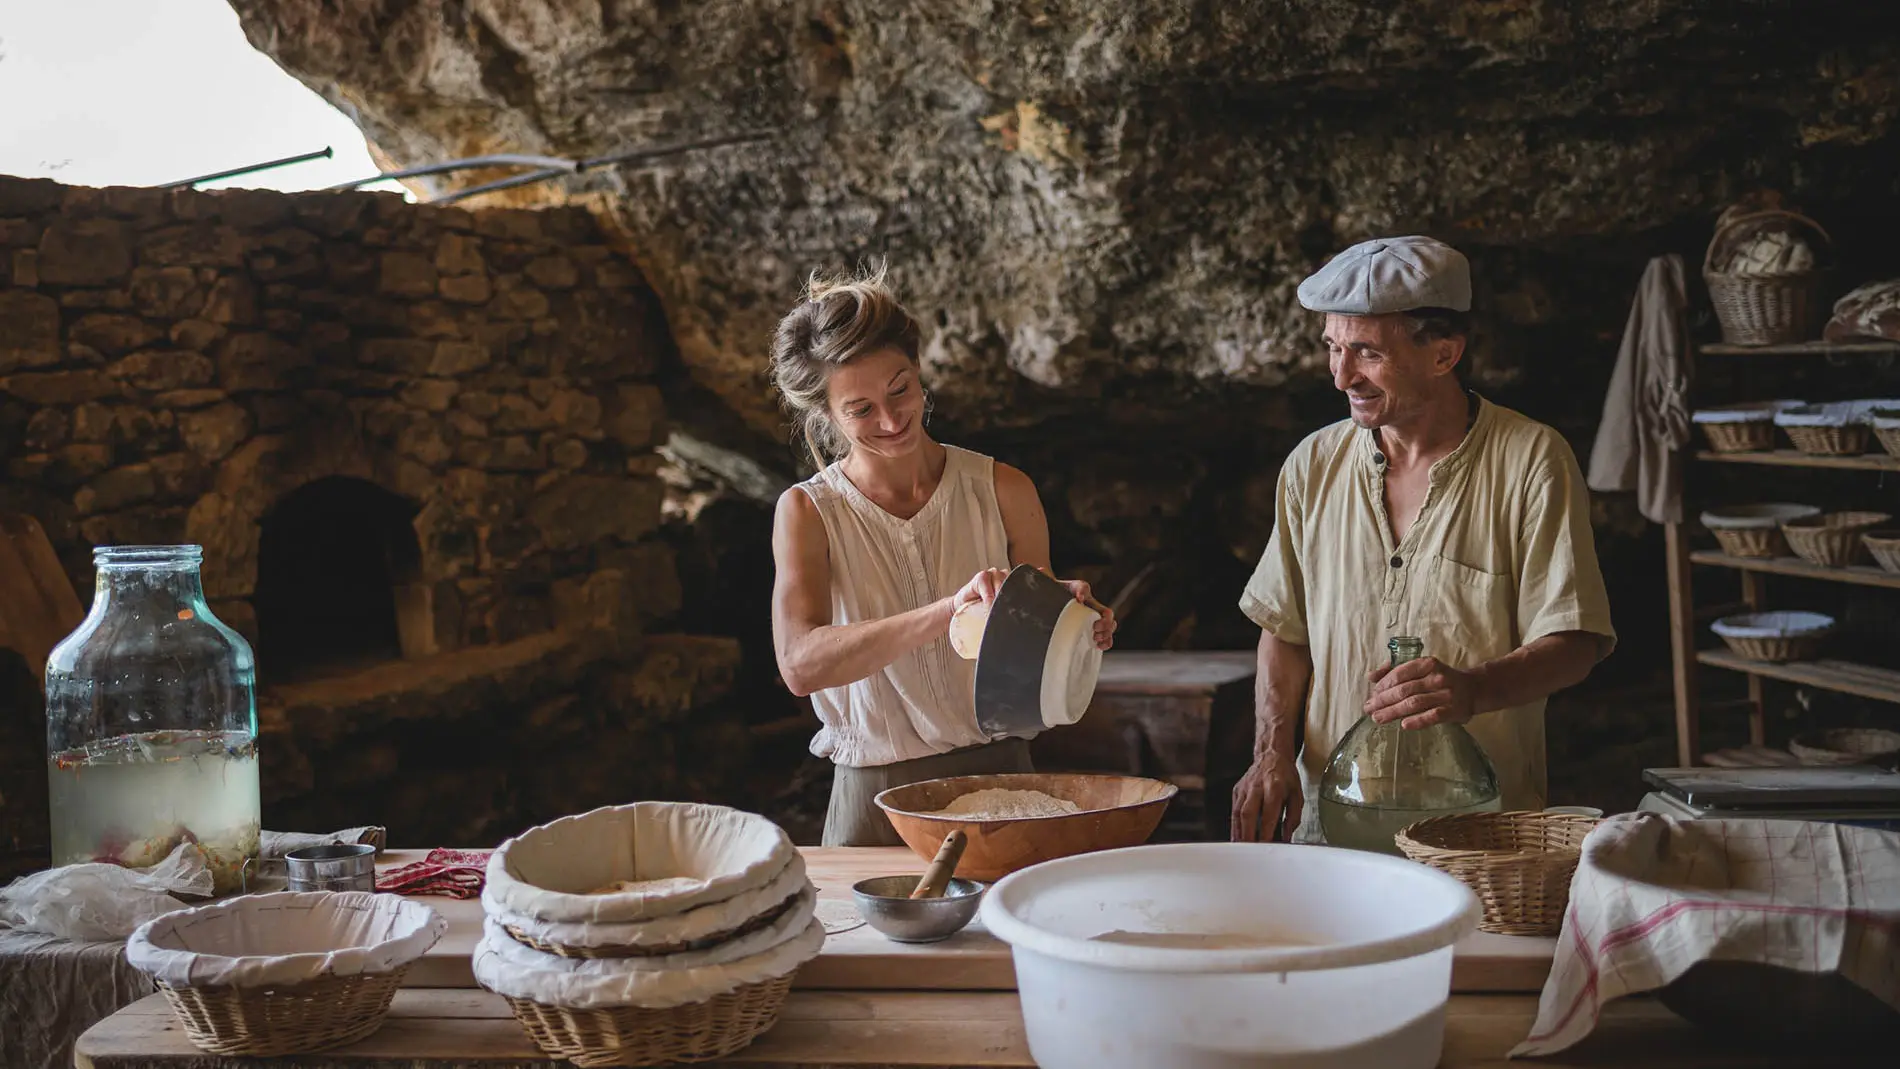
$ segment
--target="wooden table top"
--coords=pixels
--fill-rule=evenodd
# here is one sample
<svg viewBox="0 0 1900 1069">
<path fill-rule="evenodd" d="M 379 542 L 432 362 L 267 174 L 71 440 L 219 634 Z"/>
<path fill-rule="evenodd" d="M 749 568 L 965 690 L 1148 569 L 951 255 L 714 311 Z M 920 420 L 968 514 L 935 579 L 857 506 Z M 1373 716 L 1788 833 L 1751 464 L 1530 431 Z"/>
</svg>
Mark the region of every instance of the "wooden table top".
<svg viewBox="0 0 1900 1069">
<path fill-rule="evenodd" d="M 983 1069 L 1032 1067 L 1018 1001 L 1012 993 L 793 992 L 776 1027 L 746 1050 L 716 1064 L 764 1069 Z M 1891 1067 L 1892 1053 L 1829 1051 L 1803 1055 L 1771 1052 L 1699 1032 L 1650 999 L 1625 999 L 1608 1007 L 1596 1032 L 1572 1050 L 1551 1058 L 1507 1062 L 1504 1055 L 1529 1032 L 1538 1000 L 1529 995 L 1453 996 L 1448 1006 L 1443 1069 L 1557 1069 L 1616 1066 L 1625 1069 L 1793 1069 L 1804 1066 Z M 501 998 L 481 990 L 402 990 L 380 1032 L 350 1046 L 281 1063 L 332 1069 L 548 1069 L 552 1060 L 534 1047 Z M 142 1000 L 92 1028 L 76 1043 L 75 1069 L 237 1069 L 257 1062 L 208 1056 L 189 1044 L 161 995 Z"/>
<path fill-rule="evenodd" d="M 952 938 L 935 944 L 915 945 L 895 943 L 866 925 L 829 935 L 821 955 L 802 968 L 795 983 L 799 989 L 862 990 L 1014 991 L 1015 977 L 1009 949 L 976 921 Z M 1548 975 L 1555 939 L 1502 936 L 1479 932 L 1460 942 L 1454 952 L 1453 991 L 1539 993 Z M 470 957 L 481 936 L 482 912 L 480 901 L 419 896 L 448 920 L 448 933 L 410 970 L 404 986 L 422 988 L 474 988 Z M 922 873 L 926 863 L 907 848 L 800 848 L 824 910 L 826 902 L 849 902 L 851 885 L 870 876 Z M 426 851 L 387 851 L 379 865 L 384 868 L 420 860 Z"/>
</svg>

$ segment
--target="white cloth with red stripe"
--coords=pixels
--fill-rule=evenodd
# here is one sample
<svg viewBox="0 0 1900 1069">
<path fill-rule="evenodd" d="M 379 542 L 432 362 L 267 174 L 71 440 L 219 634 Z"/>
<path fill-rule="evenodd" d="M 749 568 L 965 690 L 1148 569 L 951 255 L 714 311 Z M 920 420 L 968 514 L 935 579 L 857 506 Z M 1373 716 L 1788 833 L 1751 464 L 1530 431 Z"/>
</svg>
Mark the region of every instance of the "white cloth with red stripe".
<svg viewBox="0 0 1900 1069">
<path fill-rule="evenodd" d="M 1834 971 L 1900 1010 L 1900 834 L 1819 822 L 1755 820 L 1686 820 L 1649 813 L 1631 813 L 1606 819 L 1585 841 L 1550 973 L 1530 1035 L 1510 1056 L 1554 1054 L 1576 1044 L 1594 1029 L 1601 1008 L 1615 998 L 1660 989 L 1701 960 L 1746 961 L 1817 973 Z"/>
</svg>

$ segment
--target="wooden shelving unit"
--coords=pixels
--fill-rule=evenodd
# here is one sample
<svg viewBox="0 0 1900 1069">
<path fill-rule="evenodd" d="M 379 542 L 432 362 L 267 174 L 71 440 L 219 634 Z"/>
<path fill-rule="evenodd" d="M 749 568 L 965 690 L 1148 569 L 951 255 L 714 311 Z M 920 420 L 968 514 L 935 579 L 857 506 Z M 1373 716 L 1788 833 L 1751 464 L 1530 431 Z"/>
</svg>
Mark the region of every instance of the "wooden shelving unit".
<svg viewBox="0 0 1900 1069">
<path fill-rule="evenodd" d="M 1900 703 L 1900 672 L 1835 660 L 1775 663 L 1745 659 L 1723 648 L 1697 649 L 1697 641 L 1707 627 L 1706 613 L 1693 603 L 1690 568 L 1697 565 L 1739 571 L 1743 611 L 1759 611 L 1767 608 L 1767 577 L 1782 576 L 1900 590 L 1900 575 L 1873 567 L 1825 568 L 1794 557 L 1744 558 L 1690 548 L 1687 524 L 1698 522 L 1690 516 L 1682 523 L 1665 524 L 1679 764 L 1686 766 L 1704 763 L 1700 749 L 1698 665 L 1743 673 L 1747 679 L 1750 748 L 1763 746 L 1765 729 L 1762 680 L 1770 679 L 1882 701 Z M 1845 471 L 1900 472 L 1900 458 L 1875 451 L 1856 456 L 1815 456 L 1788 449 L 1761 452 L 1727 453 L 1699 450 L 1690 458 L 1699 462 Z M 1835 343 L 1813 342 L 1755 347 L 1714 344 L 1699 346 L 1692 357 L 1831 357 L 1852 358 L 1900 356 L 1900 343 L 1883 341 Z"/>
<path fill-rule="evenodd" d="M 1846 456 L 1829 456 L 1805 454 L 1795 450 L 1778 450 L 1770 452 L 1721 453 L 1712 451 L 1697 452 L 1696 460 L 1708 462 L 1762 465 L 1816 469 L 1883 471 L 1900 471 L 1900 457 L 1874 453 Z"/>
<path fill-rule="evenodd" d="M 1731 556 L 1717 551 L 1698 551 L 1691 554 L 1691 562 L 1695 564 L 1771 574 L 1900 590 L 1900 574 L 1872 566 L 1855 566 L 1844 568 L 1819 566 L 1797 557 L 1753 558 Z"/>
</svg>

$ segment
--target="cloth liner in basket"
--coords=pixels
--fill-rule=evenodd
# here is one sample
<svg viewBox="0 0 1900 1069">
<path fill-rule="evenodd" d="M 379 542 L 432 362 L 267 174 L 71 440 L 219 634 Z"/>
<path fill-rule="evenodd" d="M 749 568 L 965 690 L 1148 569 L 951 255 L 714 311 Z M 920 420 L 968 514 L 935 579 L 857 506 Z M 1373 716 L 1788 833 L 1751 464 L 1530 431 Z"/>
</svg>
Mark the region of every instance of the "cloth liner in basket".
<svg viewBox="0 0 1900 1069">
<path fill-rule="evenodd" d="M 1711 630 L 1720 637 L 1739 655 L 1759 660 L 1777 661 L 1802 659 L 1811 654 L 1820 641 L 1832 633 L 1835 623 L 1832 617 L 1820 613 L 1783 610 L 1730 616 L 1719 619 L 1711 625 Z"/>
<path fill-rule="evenodd" d="M 609 923 L 638 921 L 677 914 L 766 886 L 790 864 L 797 851 L 784 831 L 767 818 L 727 807 L 701 804 L 644 801 L 561 818 L 504 842 L 490 858 L 484 903 L 512 915 L 565 923 Z M 588 892 L 622 881 L 651 884 L 617 892 L 594 894 Z"/>
<path fill-rule="evenodd" d="M 191 1043 L 212 1054 L 272 1057 L 327 1049 L 366 1037 L 381 1028 L 394 995 L 410 965 L 440 939 L 447 922 L 428 905 L 398 896 L 365 892 L 303 892 L 246 896 L 167 914 L 140 926 L 127 941 L 127 961 L 154 978 Z"/>
<path fill-rule="evenodd" d="M 166 914 L 139 927 L 127 941 L 127 962 L 160 982 L 175 987 L 265 987 L 290 985 L 324 977 L 391 972 L 420 958 L 446 932 L 446 920 L 426 904 L 400 896 L 362 892 L 297 892 L 245 896 Z"/>
<path fill-rule="evenodd" d="M 1820 515 L 1821 509 L 1809 505 L 1776 502 L 1727 506 L 1709 509 L 1701 513 L 1701 522 L 1716 538 L 1727 554 L 1745 557 L 1770 557 L 1786 555 L 1790 550 L 1779 526 L 1783 521 Z"/>
<path fill-rule="evenodd" d="M 1775 400 L 1719 406 L 1697 410 L 1692 413 L 1692 422 L 1699 424 L 1754 422 L 1772 422 L 1777 412 L 1804 407 L 1808 402 L 1796 399 L 1780 399 Z"/>
<path fill-rule="evenodd" d="M 790 862 L 766 886 L 675 914 L 640 921 L 587 923 L 551 921 L 515 914 L 503 908 L 493 896 L 492 885 L 483 894 L 484 911 L 520 939 L 573 948 L 608 948 L 627 951 L 626 956 L 677 947 L 692 949 L 707 941 L 720 941 L 811 888 L 803 856 L 794 852 Z"/>
<path fill-rule="evenodd" d="M 789 939 L 752 956 L 728 962 L 680 969 L 652 969 L 638 959 L 576 960 L 547 955 L 524 946 L 490 925 L 475 948 L 471 966 L 480 986 L 507 997 L 571 1009 L 608 1009 L 624 1007 L 666 1009 L 704 1002 L 739 988 L 788 976 L 820 953 L 825 937 L 822 923 L 809 915 L 805 927 Z"/>
<path fill-rule="evenodd" d="M 792 908 L 767 927 L 702 950 L 667 955 L 625 958 L 579 958 L 550 954 L 520 942 L 494 917 L 484 919 L 484 940 L 506 962 L 535 971 L 591 978 L 681 973 L 697 969 L 730 964 L 761 955 L 804 934 L 816 913 L 816 889 L 809 889 L 798 896 Z"/>
</svg>

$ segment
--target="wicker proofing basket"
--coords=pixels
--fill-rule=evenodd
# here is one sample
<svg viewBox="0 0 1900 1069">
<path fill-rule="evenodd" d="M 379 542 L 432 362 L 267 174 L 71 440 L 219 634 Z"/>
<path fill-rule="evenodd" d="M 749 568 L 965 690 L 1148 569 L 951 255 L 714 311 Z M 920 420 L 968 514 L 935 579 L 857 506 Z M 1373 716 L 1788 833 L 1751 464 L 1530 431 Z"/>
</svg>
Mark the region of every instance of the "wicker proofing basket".
<svg viewBox="0 0 1900 1069">
<path fill-rule="evenodd" d="M 276 988 L 176 988 L 161 982 L 157 984 L 193 1045 L 213 1055 L 271 1057 L 326 1049 L 350 1043 L 376 1032 L 383 1024 L 392 999 L 408 969 L 406 965 L 390 973 L 334 976 Z"/>
<path fill-rule="evenodd" d="M 746 1047 L 775 1024 L 794 979 L 791 974 L 741 987 L 707 1001 L 662 1009 L 630 1007 L 585 1010 L 556 1007 L 523 998 L 506 997 L 512 1011 L 534 1042 L 547 1054 L 563 1058 L 585 1069 L 608 1066 L 646 1066 L 705 1061 L 727 1056 Z"/>
<path fill-rule="evenodd" d="M 1786 541 L 1777 527 L 1759 528 L 1709 528 L 1724 551 L 1729 556 L 1757 558 L 1771 558 L 1787 555 L 1788 549 Z"/>
<path fill-rule="evenodd" d="M 1831 238 L 1819 224 L 1798 213 L 1774 210 L 1739 216 L 1717 230 L 1705 253 L 1703 275 L 1724 340 L 1727 344 L 1757 346 L 1809 340 L 1817 336 L 1825 305 L 1821 288 L 1826 273 L 1821 270 L 1791 274 L 1769 275 L 1731 274 L 1713 269 L 1717 251 L 1738 226 L 1781 217 L 1804 225 L 1831 246 Z M 1814 249 L 1816 261 L 1820 262 L 1822 249 Z"/>
<path fill-rule="evenodd" d="M 1818 651 L 1825 636 L 1798 635 L 1794 636 L 1759 637 L 1723 636 L 1725 643 L 1739 656 L 1758 661 L 1777 663 L 1812 659 Z"/>
<path fill-rule="evenodd" d="M 1776 427 L 1771 419 L 1765 419 L 1724 422 L 1703 422 L 1701 426 L 1713 450 L 1721 453 L 1765 451 L 1773 448 Z"/>
<path fill-rule="evenodd" d="M 1881 446 L 1889 454 L 1900 458 L 1900 427 L 1891 427 L 1875 425 L 1872 432 Z"/>
<path fill-rule="evenodd" d="M 1866 451 L 1870 430 L 1866 423 L 1851 422 L 1837 426 L 1818 426 L 1786 425 L 1781 427 L 1799 452 L 1812 455 L 1857 455 Z"/>
<path fill-rule="evenodd" d="M 1844 567 L 1857 563 L 1866 549 L 1862 535 L 1886 523 L 1892 518 L 1890 514 L 1870 511 L 1842 511 L 1820 516 L 1786 521 L 1782 525 L 1782 531 L 1790 547 L 1796 555 L 1816 565 L 1831 567 Z"/>
<path fill-rule="evenodd" d="M 1789 751 L 1807 764 L 1846 765 L 1851 764 L 1870 764 L 1891 768 L 1900 760 L 1900 733 L 1876 728 L 1836 728 L 1807 733 L 1790 740 Z"/>
<path fill-rule="evenodd" d="M 1406 857 L 1445 872 L 1472 888 L 1482 902 L 1484 913 L 1479 929 L 1505 935 L 1550 936 L 1559 933 L 1583 840 L 1600 821 L 1594 817 L 1533 811 L 1513 811 L 1496 813 L 1468 813 L 1423 819 L 1407 827 L 1394 839 Z"/>
<path fill-rule="evenodd" d="M 1879 566 L 1888 572 L 1900 572 L 1900 530 L 1877 530 L 1866 532 L 1862 537 L 1862 542 Z"/>
</svg>

